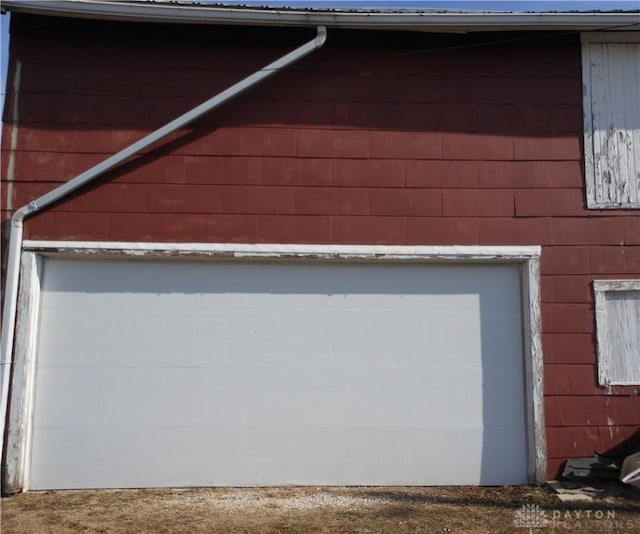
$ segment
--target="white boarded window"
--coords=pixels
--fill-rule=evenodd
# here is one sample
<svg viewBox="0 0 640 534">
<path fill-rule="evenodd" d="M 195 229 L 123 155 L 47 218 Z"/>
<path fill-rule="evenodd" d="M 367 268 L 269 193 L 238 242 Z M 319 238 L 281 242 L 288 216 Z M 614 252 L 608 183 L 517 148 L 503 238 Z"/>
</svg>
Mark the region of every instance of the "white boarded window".
<svg viewBox="0 0 640 534">
<path fill-rule="evenodd" d="M 588 208 L 640 208 L 640 32 L 582 34 L 582 51 L 584 106 L 585 171 Z"/>
<path fill-rule="evenodd" d="M 640 385 L 640 280 L 609 280 L 607 281 L 594 281 L 598 351 L 598 375 L 600 385 Z"/>
</svg>

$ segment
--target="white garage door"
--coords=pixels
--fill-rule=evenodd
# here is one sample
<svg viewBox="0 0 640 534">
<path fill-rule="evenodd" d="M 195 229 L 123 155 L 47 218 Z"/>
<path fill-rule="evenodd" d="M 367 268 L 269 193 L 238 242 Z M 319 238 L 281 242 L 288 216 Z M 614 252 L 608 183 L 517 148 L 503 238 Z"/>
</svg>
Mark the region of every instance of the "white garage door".
<svg viewBox="0 0 640 534">
<path fill-rule="evenodd" d="M 516 484 L 526 482 L 526 460 L 520 282 L 518 266 L 497 264 L 469 265 L 326 263 L 95 261 L 47 259 L 44 268 L 30 479 L 31 489 L 178 486 L 315 484 L 358 485 Z"/>
</svg>

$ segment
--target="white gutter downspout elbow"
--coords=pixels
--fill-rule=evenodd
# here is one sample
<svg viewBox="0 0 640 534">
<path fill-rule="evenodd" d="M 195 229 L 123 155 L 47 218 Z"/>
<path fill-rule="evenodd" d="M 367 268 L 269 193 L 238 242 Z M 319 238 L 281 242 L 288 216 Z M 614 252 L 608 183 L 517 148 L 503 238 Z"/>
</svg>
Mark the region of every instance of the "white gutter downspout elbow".
<svg viewBox="0 0 640 534">
<path fill-rule="evenodd" d="M 199 105 L 88 170 L 15 211 L 11 219 L 9 248 L 5 288 L 2 330 L 0 346 L 0 453 L 4 460 L 4 445 L 13 351 L 23 231 L 24 219 L 38 212 L 49 205 L 61 200 L 70 194 L 136 155 L 141 151 L 197 119 L 208 112 L 300 59 L 324 45 L 327 35 L 326 26 L 318 26 L 315 38 Z"/>
</svg>

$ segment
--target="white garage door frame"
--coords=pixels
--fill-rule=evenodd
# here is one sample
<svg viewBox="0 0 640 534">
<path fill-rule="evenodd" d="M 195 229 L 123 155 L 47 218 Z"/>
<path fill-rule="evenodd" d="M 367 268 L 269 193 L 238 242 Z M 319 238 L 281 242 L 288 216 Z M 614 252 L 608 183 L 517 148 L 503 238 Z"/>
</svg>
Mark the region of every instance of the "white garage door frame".
<svg viewBox="0 0 640 534">
<path fill-rule="evenodd" d="M 6 448 L 3 458 L 3 489 L 6 494 L 28 490 L 33 415 L 42 265 L 45 257 L 69 258 L 162 260 L 241 261 L 362 262 L 369 263 L 502 263 L 518 265 L 521 273 L 522 317 L 525 381 L 525 401 L 527 432 L 527 473 L 530 484 L 546 482 L 546 448 L 543 406 L 543 368 L 540 313 L 540 284 L 539 263 L 541 250 L 540 246 L 386 246 L 330 245 L 242 244 L 83 242 L 67 241 L 24 241 L 21 263 L 21 277 L 16 324 L 15 357 L 12 372 Z"/>
</svg>

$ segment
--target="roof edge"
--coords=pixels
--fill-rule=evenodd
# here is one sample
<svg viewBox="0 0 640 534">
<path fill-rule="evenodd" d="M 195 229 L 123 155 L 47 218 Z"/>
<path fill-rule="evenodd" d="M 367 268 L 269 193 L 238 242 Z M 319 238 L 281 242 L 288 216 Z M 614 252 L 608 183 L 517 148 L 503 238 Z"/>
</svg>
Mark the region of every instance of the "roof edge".
<svg viewBox="0 0 640 534">
<path fill-rule="evenodd" d="M 50 16 L 135 22 L 240 25 L 291 27 L 313 27 L 324 25 L 330 28 L 454 32 L 499 31 L 573 30 L 580 31 L 613 30 L 640 31 L 640 12 L 547 12 L 543 13 L 493 12 L 462 13 L 454 12 L 413 11 L 358 10 L 350 11 L 288 8 L 284 9 L 237 6 L 206 5 L 195 3 L 161 3 L 118 0 L 2 0 L 2 11 Z"/>
</svg>

